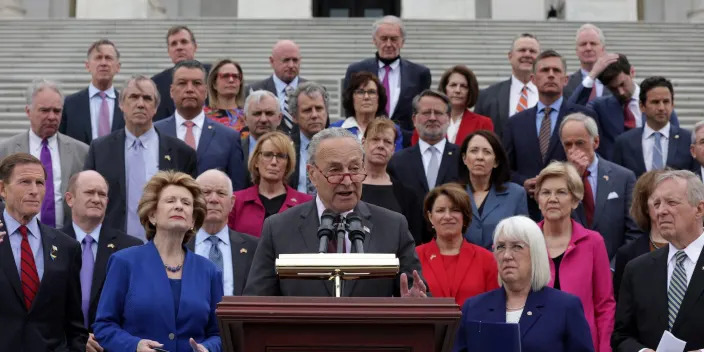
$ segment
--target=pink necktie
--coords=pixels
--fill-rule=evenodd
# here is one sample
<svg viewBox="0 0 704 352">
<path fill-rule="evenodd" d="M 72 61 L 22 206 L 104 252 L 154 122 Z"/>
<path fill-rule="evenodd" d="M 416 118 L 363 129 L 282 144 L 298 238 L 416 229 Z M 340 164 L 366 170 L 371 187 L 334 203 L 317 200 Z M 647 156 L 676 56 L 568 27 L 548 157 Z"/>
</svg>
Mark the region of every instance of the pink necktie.
<svg viewBox="0 0 704 352">
<path fill-rule="evenodd" d="M 389 85 L 389 76 L 391 68 L 389 65 L 385 65 L 384 68 L 385 72 L 384 77 L 382 81 L 382 84 L 386 92 L 387 98 L 385 109 L 387 115 L 390 119 L 390 107 L 391 95 Z"/>
<path fill-rule="evenodd" d="M 185 121 L 184 124 L 186 127 L 186 132 L 184 140 L 186 144 L 193 148 L 194 149 L 196 149 L 196 145 L 195 138 L 193 132 L 193 126 L 195 125 L 194 122 L 190 121 Z"/>
<path fill-rule="evenodd" d="M 110 123 L 110 115 L 106 92 L 102 91 L 98 93 L 102 100 L 99 112 L 98 131 L 98 136 L 101 137 L 110 133 L 111 128 Z"/>
</svg>

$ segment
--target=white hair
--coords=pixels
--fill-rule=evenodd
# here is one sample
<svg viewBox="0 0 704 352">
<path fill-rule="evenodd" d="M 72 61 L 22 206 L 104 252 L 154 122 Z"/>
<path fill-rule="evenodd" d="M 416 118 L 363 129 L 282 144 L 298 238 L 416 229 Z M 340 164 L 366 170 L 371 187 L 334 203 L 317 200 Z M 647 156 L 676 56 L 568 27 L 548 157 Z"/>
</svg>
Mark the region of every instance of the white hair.
<svg viewBox="0 0 704 352">
<path fill-rule="evenodd" d="M 374 38 L 379 28 L 383 24 L 388 24 L 400 26 L 399 27 L 402 38 L 405 42 L 406 36 L 405 28 L 401 19 L 397 17 L 392 15 L 388 15 L 381 18 L 377 20 L 373 23 L 373 28 L 372 37 Z"/>
<path fill-rule="evenodd" d="M 582 113 L 579 112 L 570 114 L 563 118 L 562 122 L 560 123 L 559 130 L 560 136 L 563 128 L 569 121 L 577 121 L 582 122 L 589 135 L 593 138 L 595 138 L 599 136 L 598 128 L 597 124 L 594 119 Z"/>
<path fill-rule="evenodd" d="M 526 242 L 529 248 L 531 263 L 531 285 L 532 291 L 539 291 L 549 283 L 551 279 L 551 274 L 548 253 L 543 233 L 534 221 L 525 216 L 513 216 L 500 221 L 496 227 L 494 233 L 494 247 L 500 239 Z M 500 286 L 505 285 L 499 274 L 498 280 Z"/>
<path fill-rule="evenodd" d="M 686 194 L 689 204 L 694 207 L 699 206 L 697 205 L 704 201 L 704 185 L 699 177 L 689 170 L 668 170 L 656 176 L 654 183 L 655 188 L 664 181 L 670 179 L 682 179 L 686 181 Z"/>
<path fill-rule="evenodd" d="M 204 176 L 208 176 L 210 174 L 218 175 L 222 177 L 226 182 L 227 187 L 226 189 L 228 194 L 232 194 L 233 192 L 233 186 L 232 181 L 228 175 L 222 171 L 217 169 L 209 169 L 200 174 L 195 180 L 198 184 Z"/>
<path fill-rule="evenodd" d="M 43 79 L 39 79 L 33 81 L 28 88 L 26 92 L 26 99 L 27 105 L 32 106 L 34 99 L 38 93 L 46 89 L 54 90 L 60 97 L 63 104 L 64 99 L 64 95 L 61 90 L 58 83 L 54 81 Z"/>
<path fill-rule="evenodd" d="M 588 30 L 593 30 L 597 35 L 603 47 L 604 45 L 605 47 L 606 43 L 605 36 L 600 28 L 590 23 L 585 23 L 587 24 L 584 24 L 578 29 L 576 33 L 575 40 L 577 42 L 580 34 L 585 31 Z"/>
<path fill-rule="evenodd" d="M 698 121 L 694 126 L 692 132 L 691 140 L 691 144 L 696 144 L 697 140 L 696 139 L 696 134 L 700 128 L 704 127 L 704 120 L 700 120 L 702 121 Z"/>
<path fill-rule="evenodd" d="M 354 140 L 359 148 L 363 156 L 364 152 L 361 142 L 351 132 L 344 128 L 338 127 L 332 127 L 323 130 L 315 134 L 312 138 L 309 144 L 308 149 L 308 158 L 307 163 L 311 165 L 315 165 L 315 157 L 318 151 L 320 143 L 324 140 L 328 139 L 337 138 L 350 138 Z"/>
<path fill-rule="evenodd" d="M 276 107 L 276 112 L 277 114 L 281 113 L 280 108 L 280 104 L 278 104 L 278 99 L 276 95 L 269 91 L 261 89 L 263 90 L 258 90 L 251 92 L 245 101 L 243 108 L 245 115 L 249 115 L 249 105 L 253 102 L 259 104 L 264 96 L 268 96 L 272 98 L 277 102 Z"/>
</svg>

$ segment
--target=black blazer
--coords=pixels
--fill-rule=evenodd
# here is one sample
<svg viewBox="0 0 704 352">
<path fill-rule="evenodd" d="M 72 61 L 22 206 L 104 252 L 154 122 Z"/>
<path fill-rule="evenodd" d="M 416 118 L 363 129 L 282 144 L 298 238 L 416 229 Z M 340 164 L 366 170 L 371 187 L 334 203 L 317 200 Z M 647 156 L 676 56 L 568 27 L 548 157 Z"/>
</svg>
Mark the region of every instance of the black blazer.
<svg viewBox="0 0 704 352">
<path fill-rule="evenodd" d="M 235 296 L 241 296 L 247 281 L 247 279 L 256 250 L 259 238 L 229 229 L 229 235 L 231 254 L 233 269 L 233 292 Z M 185 246 L 195 253 L 195 235 Z"/>
<path fill-rule="evenodd" d="M 173 79 L 173 66 L 151 77 L 155 84 L 160 95 L 160 104 L 152 121 L 157 121 L 173 115 L 175 111 L 175 106 L 170 94 L 170 89 Z M 206 71 L 206 78 L 212 66 L 211 64 L 203 63 Z M 207 106 L 207 99 L 205 104 Z"/>
<path fill-rule="evenodd" d="M 65 98 L 61 122 L 59 128 L 59 132 L 67 135 L 90 146 L 92 139 L 92 126 L 90 110 L 90 99 L 87 87 Z M 124 127 L 125 124 L 123 114 L 119 106 L 119 93 L 115 88 L 115 102 L 113 112 L 113 119 L 111 131 L 115 131 Z"/>
<path fill-rule="evenodd" d="M 81 247 L 77 242 L 59 231 L 39 223 L 44 261 L 44 270 L 39 289 L 28 313 L 24 304 L 20 278 L 14 259 L 8 235 L 0 245 L 0 303 L 0 348 L 4 351 L 85 351 L 88 333 L 84 326 L 81 304 L 80 270 L 81 266 Z M 4 217 L 0 214 L 2 221 L 0 231 L 7 231 Z"/>
<path fill-rule="evenodd" d="M 300 131 L 297 126 L 294 126 L 289 136 L 293 142 L 296 155 L 296 164 L 292 174 L 289 178 L 288 185 L 297 190 L 299 179 L 299 169 L 301 161 L 300 144 L 301 143 L 300 138 Z"/>
<path fill-rule="evenodd" d="M 643 348 L 656 349 L 664 331 L 668 329 L 667 268 L 667 262 L 669 247 L 667 246 L 631 260 L 626 266 L 620 289 L 618 303 L 616 307 L 615 324 L 611 340 L 611 345 L 614 351 L 638 351 Z M 704 349 L 704 320 L 701 316 L 704 308 L 704 253 L 701 252 L 670 333 L 687 342 L 685 351 Z"/>
<path fill-rule="evenodd" d="M 509 120 L 509 107 L 510 97 L 511 77 L 507 80 L 503 81 L 494 84 L 480 91 L 474 108 L 474 112 L 491 118 L 494 126 L 494 131 L 499 137 L 503 136 L 504 130 Z"/>
<path fill-rule="evenodd" d="M 567 99 L 569 99 L 575 90 L 580 86 L 581 86 L 584 79 L 584 75 L 582 73 L 581 69 L 577 69 L 575 72 L 570 75 L 567 85 L 563 88 L 563 96 Z M 608 89 L 605 85 L 601 96 L 611 96 L 612 94 L 609 88 Z"/>
<path fill-rule="evenodd" d="M 108 260 L 111 255 L 117 251 L 134 246 L 142 245 L 143 243 L 140 239 L 130 236 L 121 231 L 102 226 L 99 237 L 97 254 L 95 259 L 93 276 L 91 288 L 89 308 L 89 323 L 90 325 L 94 322 L 98 303 L 105 279 Z M 62 232 L 76 240 L 76 236 L 72 221 L 61 229 Z M 90 326 L 88 330 L 92 332 L 92 328 Z"/>
<path fill-rule="evenodd" d="M 642 143 L 643 127 L 639 127 L 625 132 L 616 139 L 612 156 L 613 162 L 633 171 L 636 177 L 639 177 L 646 172 Z M 670 137 L 668 141 L 668 153 L 666 162 L 666 166 L 675 169 L 690 170 L 694 170 L 698 163 L 692 157 L 690 151 L 691 133 L 687 130 L 670 123 Z"/>
<path fill-rule="evenodd" d="M 126 227 L 126 203 L 127 199 L 125 171 L 125 157 L 124 153 L 126 134 L 124 128 L 95 140 L 90 146 L 84 167 L 85 170 L 94 170 L 100 173 L 106 180 L 109 186 L 108 196 L 109 200 L 103 225 L 112 228 L 120 230 L 124 232 Z M 196 151 L 177 138 L 162 134 L 157 131 L 159 142 L 159 170 L 174 170 L 183 172 L 196 177 Z"/>
<path fill-rule="evenodd" d="M 620 287 L 626 265 L 633 259 L 649 252 L 650 250 L 650 238 L 648 234 L 644 234 L 633 241 L 627 243 L 617 250 L 617 252 L 614 258 L 614 272 L 613 276 L 614 290 L 614 295 L 617 300 Z"/>
<path fill-rule="evenodd" d="M 390 118 L 398 123 L 403 132 L 404 144 L 410 144 L 412 134 L 414 127 L 412 120 L 412 102 L 413 98 L 424 90 L 430 88 L 431 82 L 431 75 L 430 71 L 426 66 L 401 58 L 400 63 L 401 74 L 400 81 L 401 87 L 398 102 Z M 369 72 L 377 76 L 379 70 L 377 58 L 373 57 L 349 65 L 346 71 L 343 83 L 343 92 L 345 91 L 352 74 L 359 72 Z"/>
</svg>

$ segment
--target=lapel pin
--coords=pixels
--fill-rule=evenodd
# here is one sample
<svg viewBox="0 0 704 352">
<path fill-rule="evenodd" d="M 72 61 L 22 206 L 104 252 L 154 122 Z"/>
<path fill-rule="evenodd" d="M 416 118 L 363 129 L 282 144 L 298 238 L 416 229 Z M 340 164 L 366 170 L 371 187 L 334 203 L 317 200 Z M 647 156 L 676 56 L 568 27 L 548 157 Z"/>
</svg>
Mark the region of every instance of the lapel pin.
<svg viewBox="0 0 704 352">
<path fill-rule="evenodd" d="M 605 181 L 608 181 L 609 179 L 608 175 L 604 175 L 603 177 Z"/>
<path fill-rule="evenodd" d="M 248 253 L 247 249 L 245 248 L 241 248 L 240 251 L 241 254 L 245 254 Z"/>
<path fill-rule="evenodd" d="M 297 203 L 297 199 L 295 198 L 291 198 L 291 201 L 295 203 Z"/>
<path fill-rule="evenodd" d="M 209 124 L 208 129 L 212 129 L 213 128 L 211 124 L 210 126 Z"/>
<path fill-rule="evenodd" d="M 437 255 L 433 254 L 430 256 L 430 260 L 432 260 L 436 258 L 436 256 Z"/>
<path fill-rule="evenodd" d="M 528 311 L 527 314 L 528 316 L 532 316 L 532 312 L 530 311 Z"/>
<path fill-rule="evenodd" d="M 454 152 L 450 151 L 449 150 L 448 155 L 452 156 L 450 155 L 453 155 L 453 153 Z"/>
<path fill-rule="evenodd" d="M 167 161 L 171 161 L 170 155 L 166 154 L 168 155 L 165 155 L 164 157 Z"/>
<path fill-rule="evenodd" d="M 52 245 L 50 254 L 50 258 L 53 260 L 55 260 L 57 257 L 58 248 L 54 245 Z"/>
<path fill-rule="evenodd" d="M 679 139 L 679 135 L 677 133 L 674 137 L 675 139 Z"/>
<path fill-rule="evenodd" d="M 110 243 L 106 246 L 109 248 L 114 249 L 115 247 L 116 246 L 112 243 Z"/>
</svg>

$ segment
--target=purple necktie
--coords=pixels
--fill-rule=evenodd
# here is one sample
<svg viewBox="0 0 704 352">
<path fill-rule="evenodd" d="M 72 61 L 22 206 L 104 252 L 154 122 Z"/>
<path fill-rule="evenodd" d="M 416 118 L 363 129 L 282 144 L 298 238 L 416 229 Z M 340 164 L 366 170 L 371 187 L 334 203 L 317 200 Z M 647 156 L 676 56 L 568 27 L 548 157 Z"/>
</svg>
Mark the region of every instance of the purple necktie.
<svg viewBox="0 0 704 352">
<path fill-rule="evenodd" d="M 109 107 L 106 92 L 102 91 L 98 93 L 102 100 L 99 112 L 98 119 L 98 136 L 101 137 L 110 133 L 111 128 L 110 127 L 110 118 Z"/>
<path fill-rule="evenodd" d="M 391 69 L 390 65 L 385 65 L 384 67 L 385 73 L 384 77 L 382 81 L 382 84 L 386 92 L 387 98 L 385 109 L 387 115 L 390 119 L 390 108 L 391 94 L 389 86 L 389 77 Z"/>
<path fill-rule="evenodd" d="M 92 248 L 93 239 L 90 235 L 86 235 L 82 242 L 83 243 L 82 260 L 82 264 L 80 272 L 81 293 L 82 299 L 82 308 L 84 319 L 84 323 L 86 327 L 89 327 L 89 317 L 90 295 L 92 283 L 92 279 L 94 270 L 94 258 Z"/>
<path fill-rule="evenodd" d="M 40 221 L 47 226 L 54 227 L 56 226 L 55 213 L 54 190 L 53 176 L 52 159 L 48 144 L 48 140 L 43 138 L 42 147 L 40 155 L 40 159 L 43 167 L 46 173 L 45 192 L 46 192 L 42 203 Z"/>
</svg>

